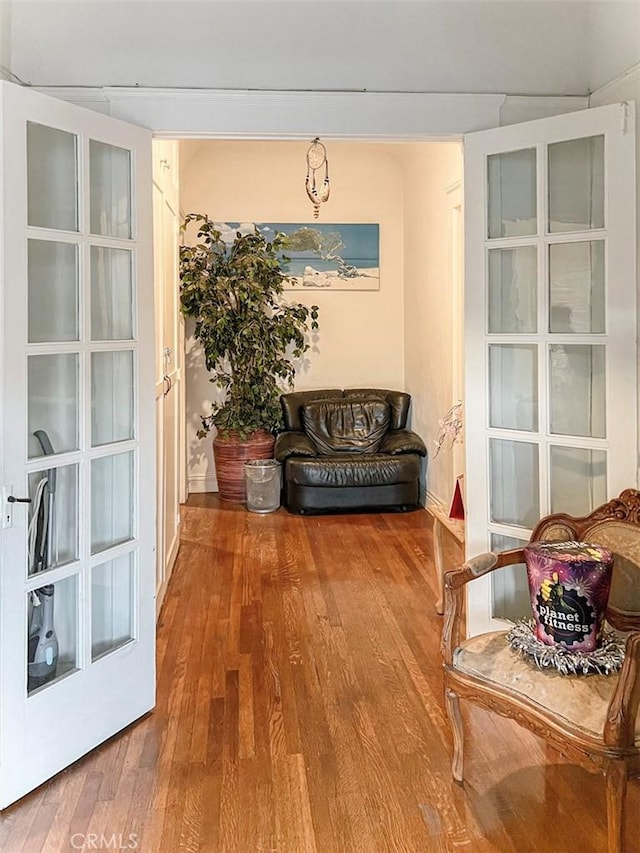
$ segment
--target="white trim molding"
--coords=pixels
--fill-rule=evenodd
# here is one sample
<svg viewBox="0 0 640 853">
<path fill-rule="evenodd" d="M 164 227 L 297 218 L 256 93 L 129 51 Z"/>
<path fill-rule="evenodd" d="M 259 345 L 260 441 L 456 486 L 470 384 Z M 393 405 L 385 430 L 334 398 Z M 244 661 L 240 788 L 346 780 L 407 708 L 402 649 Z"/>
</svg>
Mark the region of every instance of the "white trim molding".
<svg viewBox="0 0 640 853">
<path fill-rule="evenodd" d="M 465 133 L 545 116 L 583 109 L 588 105 L 588 98 L 579 96 L 508 96 L 500 94 L 322 91 L 241 90 L 132 87 L 47 87 L 39 87 L 39 91 L 151 129 L 158 138 L 287 139 L 305 139 L 318 135 L 332 139 L 348 139 L 352 141 L 398 141 L 457 140 Z"/>
<path fill-rule="evenodd" d="M 424 508 L 428 510 L 429 508 L 434 506 L 442 510 L 443 512 L 448 513 L 448 507 L 440 497 L 434 493 L 427 489 L 426 494 L 426 499 L 425 503 Z"/>
<path fill-rule="evenodd" d="M 624 72 L 601 86 L 592 92 L 590 98 L 590 106 L 596 106 L 613 102 L 620 99 L 620 92 L 625 91 L 629 87 L 635 87 L 640 86 L 640 62 L 629 68 Z"/>
<path fill-rule="evenodd" d="M 201 89 L 162 89 L 135 87 L 76 88 L 68 87 L 39 87 L 40 92 L 104 111 L 106 105 L 111 116 L 148 127 L 158 136 L 188 138 L 303 139 L 316 135 L 333 138 L 411 141 L 415 139 L 449 136 L 455 138 L 467 131 L 499 125 L 500 110 L 506 98 L 501 94 L 449 94 L 368 92 L 221 90 Z"/>
<path fill-rule="evenodd" d="M 218 485 L 216 477 L 212 474 L 195 474 L 188 477 L 188 493 L 190 494 L 194 493 L 217 492 L 218 490 Z"/>
</svg>

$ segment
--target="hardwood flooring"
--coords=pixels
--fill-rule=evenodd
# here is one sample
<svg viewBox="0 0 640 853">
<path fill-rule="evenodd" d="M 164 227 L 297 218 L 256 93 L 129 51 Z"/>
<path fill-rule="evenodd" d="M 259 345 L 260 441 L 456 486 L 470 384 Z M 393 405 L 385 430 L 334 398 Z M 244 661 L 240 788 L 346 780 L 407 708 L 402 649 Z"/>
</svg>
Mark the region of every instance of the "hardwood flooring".
<svg viewBox="0 0 640 853">
<path fill-rule="evenodd" d="M 437 593 L 432 557 L 431 520 L 426 513 L 293 517 L 283 510 L 265 517 L 219 502 L 212 496 L 197 496 L 183 510 L 182 545 L 158 627 L 158 700 L 156 710 L 0 815 L 0 850 L 4 853 L 111 849 L 169 853 L 204 851 L 215 853 L 446 853 L 592 853 L 607 850 L 603 779 L 571 766 L 511 722 L 462 705 L 467 735 L 464 789 L 453 783 L 450 772 L 451 738 L 443 707 L 439 641 L 442 619 L 434 612 Z M 640 838 L 639 785 L 631 783 L 629 792 L 629 840 Z M 448 560 L 457 564 L 461 557 L 453 541 L 446 543 Z"/>
</svg>

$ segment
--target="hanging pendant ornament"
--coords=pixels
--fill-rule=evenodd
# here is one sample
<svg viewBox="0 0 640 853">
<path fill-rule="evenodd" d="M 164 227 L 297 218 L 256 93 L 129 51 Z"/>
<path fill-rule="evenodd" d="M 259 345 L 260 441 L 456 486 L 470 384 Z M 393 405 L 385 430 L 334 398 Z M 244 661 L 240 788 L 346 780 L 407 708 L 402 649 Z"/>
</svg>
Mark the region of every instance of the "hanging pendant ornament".
<svg viewBox="0 0 640 853">
<path fill-rule="evenodd" d="M 328 167 L 328 163 L 325 146 L 320 142 L 319 137 L 316 137 L 309 146 L 306 156 L 307 162 L 307 173 L 305 183 L 305 188 L 308 196 L 314 207 L 314 218 L 318 220 L 319 214 L 320 204 L 328 201 L 330 194 L 330 189 Z M 324 179 L 319 189 L 316 182 L 316 173 L 324 164 L 325 170 Z"/>
</svg>

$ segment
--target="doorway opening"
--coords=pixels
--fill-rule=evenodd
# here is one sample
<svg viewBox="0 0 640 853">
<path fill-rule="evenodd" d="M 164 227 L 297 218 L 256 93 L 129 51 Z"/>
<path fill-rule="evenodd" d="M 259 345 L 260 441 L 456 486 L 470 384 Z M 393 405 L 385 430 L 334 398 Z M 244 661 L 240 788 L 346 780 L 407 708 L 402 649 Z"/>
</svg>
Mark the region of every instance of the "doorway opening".
<svg viewBox="0 0 640 853">
<path fill-rule="evenodd" d="M 319 339 L 296 374 L 297 388 L 360 386 L 398 388 L 412 394 L 412 427 L 433 447 L 439 419 L 461 395 L 462 335 L 461 205 L 462 145 L 459 140 L 408 142 L 325 140 L 331 164 L 332 196 L 320 212 L 321 224 L 374 223 L 379 225 L 380 282 L 377 290 L 355 291 L 300 287 L 284 296 L 321 307 Z M 177 548 L 179 503 L 190 493 L 217 491 L 211 443 L 195 435 L 215 391 L 203 366 L 200 349 L 180 320 L 176 247 L 180 220 L 188 213 L 205 213 L 216 222 L 277 222 L 314 223 L 313 210 L 304 190 L 306 141 L 274 140 L 154 139 L 154 230 L 156 265 L 156 387 L 159 479 L 158 500 L 159 536 L 158 585 L 160 605 Z M 449 502 L 461 457 L 447 452 L 430 461 L 428 501 Z"/>
</svg>

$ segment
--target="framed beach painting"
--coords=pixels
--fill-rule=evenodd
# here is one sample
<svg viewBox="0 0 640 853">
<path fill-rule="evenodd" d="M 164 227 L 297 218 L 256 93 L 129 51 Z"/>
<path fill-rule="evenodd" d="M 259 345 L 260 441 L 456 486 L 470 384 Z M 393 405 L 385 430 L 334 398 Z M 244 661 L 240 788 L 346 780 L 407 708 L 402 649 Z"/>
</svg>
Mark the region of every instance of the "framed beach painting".
<svg viewBox="0 0 640 853">
<path fill-rule="evenodd" d="M 259 223 L 216 223 L 224 239 L 226 234 L 231 242 L 237 231 L 248 233 L 258 228 L 267 238 L 277 232 L 284 233 L 287 239 L 285 254 L 290 259 L 284 270 L 294 281 L 284 286 L 288 291 L 301 288 L 352 291 L 378 291 L 380 286 L 379 245 L 379 224 Z"/>
</svg>

